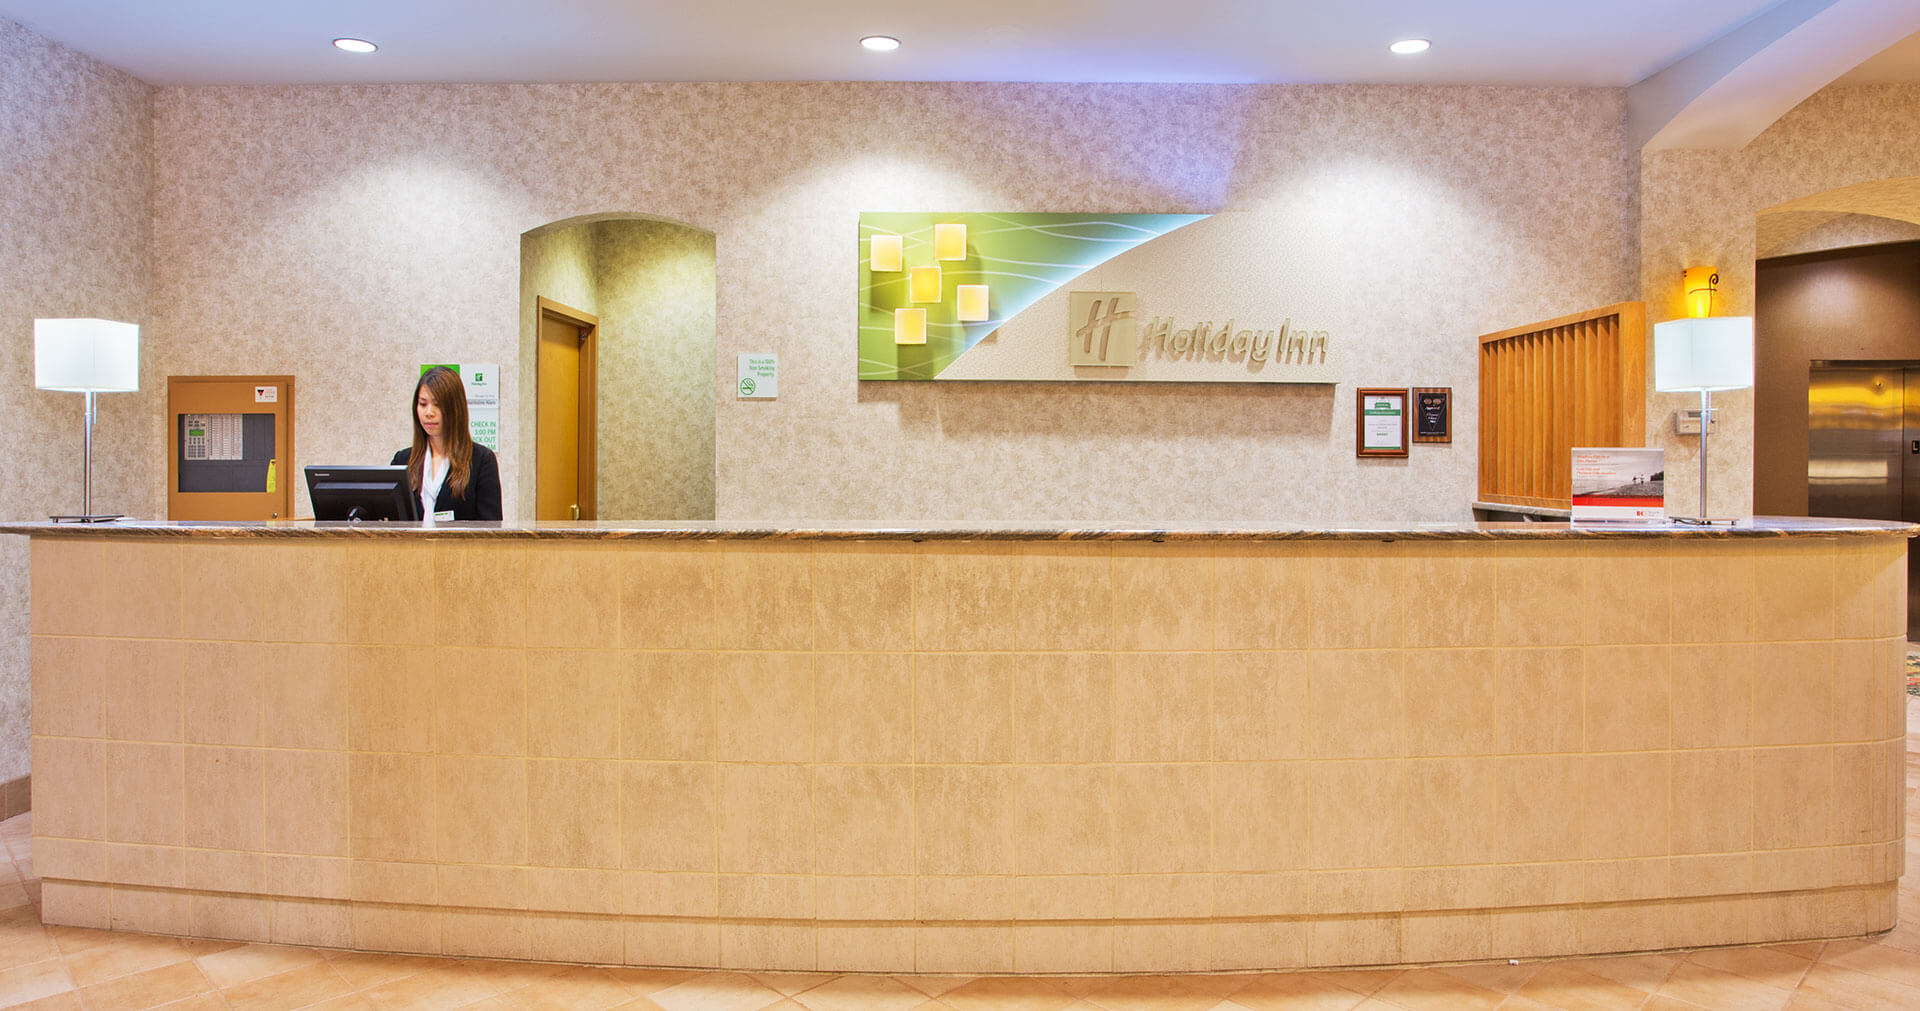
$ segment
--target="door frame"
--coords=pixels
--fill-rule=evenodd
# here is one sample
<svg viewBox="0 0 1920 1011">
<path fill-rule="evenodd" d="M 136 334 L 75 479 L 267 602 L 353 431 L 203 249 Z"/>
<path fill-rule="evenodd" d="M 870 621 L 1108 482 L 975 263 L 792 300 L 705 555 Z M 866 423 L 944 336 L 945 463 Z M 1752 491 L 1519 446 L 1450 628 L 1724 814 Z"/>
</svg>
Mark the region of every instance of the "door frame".
<svg viewBox="0 0 1920 1011">
<path fill-rule="evenodd" d="M 538 501 L 539 410 L 537 401 L 539 360 L 538 347 L 540 322 L 549 319 L 574 326 L 579 333 L 580 355 L 578 402 L 577 441 L 580 520 L 597 519 L 597 375 L 598 317 L 542 296 L 536 296 L 535 369 L 535 501 Z"/>
</svg>

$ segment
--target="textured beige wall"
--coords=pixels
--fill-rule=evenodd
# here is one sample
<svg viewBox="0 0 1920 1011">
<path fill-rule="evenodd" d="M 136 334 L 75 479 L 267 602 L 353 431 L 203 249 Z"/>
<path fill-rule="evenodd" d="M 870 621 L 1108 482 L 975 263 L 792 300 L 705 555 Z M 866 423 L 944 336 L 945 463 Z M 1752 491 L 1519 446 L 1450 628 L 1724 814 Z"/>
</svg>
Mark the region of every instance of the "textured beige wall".
<svg viewBox="0 0 1920 1011">
<path fill-rule="evenodd" d="M 855 379 L 855 222 L 861 209 L 1186 211 L 1288 206 L 1317 222 L 1301 240 L 1330 242 L 1363 306 L 1352 385 L 1452 385 L 1464 405 L 1474 402 L 1476 334 L 1630 295 L 1629 177 L 1620 160 L 1621 92 L 1574 89 L 1085 85 L 674 84 L 662 85 L 163 88 L 156 102 L 156 318 L 172 364 L 199 372 L 292 372 L 299 376 L 302 459 L 372 459 L 404 441 L 411 366 L 420 360 L 519 360 L 520 233 L 581 214 L 658 215 L 715 233 L 717 254 L 716 513 L 722 518 L 952 519 L 1106 517 L 1333 519 L 1462 519 L 1475 488 L 1473 416 L 1462 411 L 1453 445 L 1419 447 L 1407 461 L 1354 460 L 1351 387 L 1283 390 L 979 384 L 861 386 Z M 520 440 L 528 436 L 524 362 L 503 403 L 507 501 L 525 503 Z M 743 350 L 781 354 L 781 397 L 770 403 L 731 397 L 732 361 Z"/>
<path fill-rule="evenodd" d="M 1709 264 L 1719 267 L 1728 314 L 1752 313 L 1759 212 L 1786 201 L 1858 183 L 1920 175 L 1920 86 L 1829 87 L 1806 100 L 1740 151 L 1662 151 L 1645 153 L 1641 161 L 1641 284 L 1651 323 L 1680 316 L 1680 274 L 1688 265 Z M 1710 444 L 1710 511 L 1719 514 L 1751 513 L 1753 461 L 1753 399 L 1750 391 L 1716 395 L 1715 404 L 1726 409 Z M 1649 444 L 1667 448 L 1669 502 L 1695 503 L 1698 495 L 1697 439 L 1672 435 L 1672 411 L 1699 403 L 1697 396 L 1653 393 L 1649 385 Z"/>
<path fill-rule="evenodd" d="M 37 317 L 97 316 L 147 324 L 151 230 L 151 89 L 139 81 L 0 19 L 0 462 L 0 516 L 25 519 L 81 510 L 82 397 L 33 390 L 32 320 Z M 0 782 L 28 773 L 27 549 L 23 538 L 0 537 Z M 151 492 L 163 479 L 158 457 L 137 456 L 149 394 L 103 396 L 96 434 L 96 510 L 150 515 Z M 148 354 L 143 362 L 142 389 L 164 388 L 164 374 Z"/>
<path fill-rule="evenodd" d="M 716 310 L 715 237 L 710 233 L 667 222 L 622 219 L 593 224 L 595 275 L 599 297 L 598 510 L 600 519 L 712 519 L 715 515 L 715 374 Z"/>
</svg>

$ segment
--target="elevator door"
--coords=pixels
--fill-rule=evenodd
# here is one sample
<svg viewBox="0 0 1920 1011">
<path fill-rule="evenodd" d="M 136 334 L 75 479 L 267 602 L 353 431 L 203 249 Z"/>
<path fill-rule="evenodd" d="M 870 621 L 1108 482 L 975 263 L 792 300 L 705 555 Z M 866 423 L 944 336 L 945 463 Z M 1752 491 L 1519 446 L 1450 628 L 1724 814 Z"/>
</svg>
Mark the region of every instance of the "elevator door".
<svg viewBox="0 0 1920 1011">
<path fill-rule="evenodd" d="M 1808 512 L 1813 516 L 1920 522 L 1920 362 L 1872 362 L 1812 366 L 1809 385 Z M 1920 566 L 1910 550 L 1908 637 L 1920 635 Z"/>
</svg>

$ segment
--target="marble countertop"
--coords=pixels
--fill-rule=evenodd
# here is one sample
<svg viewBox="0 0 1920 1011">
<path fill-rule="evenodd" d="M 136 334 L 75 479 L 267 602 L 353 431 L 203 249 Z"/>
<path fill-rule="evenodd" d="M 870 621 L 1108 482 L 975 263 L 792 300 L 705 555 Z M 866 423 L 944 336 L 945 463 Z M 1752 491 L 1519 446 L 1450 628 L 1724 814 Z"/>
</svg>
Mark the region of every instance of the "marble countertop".
<svg viewBox="0 0 1920 1011">
<path fill-rule="evenodd" d="M 1590 524 L 1576 525 L 1560 522 L 1418 522 L 1308 526 L 1241 521 L 1157 523 L 1125 521 L 859 523 L 855 522 L 673 521 L 386 523 L 354 524 L 306 521 L 246 522 L 181 522 L 126 520 L 95 524 L 0 522 L 0 533 L 33 536 L 131 538 L 218 538 L 411 537 L 442 538 L 724 540 L 997 540 L 1006 541 L 1341 540 L 1364 541 L 1427 540 L 1520 540 L 1886 536 L 1913 537 L 1920 529 L 1914 524 L 1866 520 L 1758 516 L 1731 526 Z"/>
</svg>

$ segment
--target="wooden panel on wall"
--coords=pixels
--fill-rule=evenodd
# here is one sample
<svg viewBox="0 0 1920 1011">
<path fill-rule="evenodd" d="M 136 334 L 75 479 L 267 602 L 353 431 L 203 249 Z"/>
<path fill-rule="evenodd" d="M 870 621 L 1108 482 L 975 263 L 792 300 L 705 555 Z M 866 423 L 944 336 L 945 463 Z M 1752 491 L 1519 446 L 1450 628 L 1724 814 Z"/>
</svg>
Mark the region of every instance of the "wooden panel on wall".
<svg viewBox="0 0 1920 1011">
<path fill-rule="evenodd" d="M 1575 446 L 1644 446 L 1646 327 L 1644 302 L 1622 302 L 1585 312 L 1483 335 L 1480 339 L 1479 501 L 1550 508 L 1570 508 L 1570 450 Z"/>
</svg>

